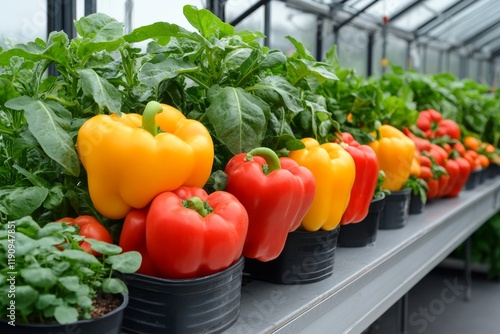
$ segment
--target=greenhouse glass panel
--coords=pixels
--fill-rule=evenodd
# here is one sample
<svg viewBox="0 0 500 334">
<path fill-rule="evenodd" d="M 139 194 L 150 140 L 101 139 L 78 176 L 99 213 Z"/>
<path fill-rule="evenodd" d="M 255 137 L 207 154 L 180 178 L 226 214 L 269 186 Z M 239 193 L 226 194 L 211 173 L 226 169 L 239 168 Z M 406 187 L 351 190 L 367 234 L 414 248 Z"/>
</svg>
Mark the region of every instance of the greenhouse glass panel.
<svg viewBox="0 0 500 334">
<path fill-rule="evenodd" d="M 294 50 L 292 43 L 284 37 L 290 36 L 304 44 L 307 49 L 313 56 L 315 55 L 316 41 L 316 27 L 317 17 L 311 14 L 305 13 L 289 7 L 287 7 L 285 3 L 273 1 L 271 4 L 271 15 L 272 19 L 271 24 L 271 29 L 270 44 L 271 48 L 279 49 L 289 54 L 293 52 Z M 273 15 L 278 13 L 280 15 Z"/>
<path fill-rule="evenodd" d="M 477 59 L 469 58 L 467 64 L 467 78 L 478 81 L 478 73 L 479 75 L 478 69 L 478 65 L 479 63 Z"/>
<path fill-rule="evenodd" d="M 373 72 L 372 75 L 376 77 L 380 77 L 382 74 L 382 59 L 383 39 L 381 33 L 377 33 L 374 37 L 373 54 L 372 68 Z"/>
<path fill-rule="evenodd" d="M 452 5 L 458 1 L 456 0 L 443 0 L 437 1 L 427 0 L 422 2 L 410 9 L 402 15 L 391 22 L 392 25 L 400 29 L 410 31 L 414 31 L 418 27 L 423 24 L 436 15 L 441 13 Z"/>
<path fill-rule="evenodd" d="M 460 56 L 455 53 L 449 53 L 448 56 L 448 62 L 447 66 L 446 71 L 451 73 L 457 77 L 460 77 Z"/>
<path fill-rule="evenodd" d="M 439 64 L 440 62 L 440 51 L 437 50 L 433 48 L 428 47 L 426 51 L 426 52 L 425 73 L 430 74 L 438 73 L 440 68 Z"/>
<path fill-rule="evenodd" d="M 497 18 L 500 13 L 500 8 L 497 1 L 493 0 L 491 1 L 480 1 L 468 7 L 464 10 L 451 17 L 444 23 L 429 32 L 429 35 L 438 38 L 447 40 L 453 43 L 458 43 L 466 39 L 487 26 L 492 24 Z"/>
<path fill-rule="evenodd" d="M 387 58 L 390 64 L 401 66 L 406 69 L 407 63 L 407 53 L 408 43 L 404 40 L 390 35 L 388 36 L 387 53 Z"/>
<path fill-rule="evenodd" d="M 366 75 L 367 71 L 366 65 L 367 55 L 368 33 L 350 26 L 347 26 L 340 30 L 338 42 L 338 56 L 343 67 L 352 68 L 355 70 L 358 75 Z"/>
<path fill-rule="evenodd" d="M 0 16 L 0 32 L 1 30 L 0 45 L 3 48 L 10 47 L 18 43 L 25 43 L 33 40 L 37 38 L 46 39 L 47 35 L 47 0 L 24 0 L 21 7 L 18 2 L 10 2 L 4 1 L 2 4 L 2 10 Z"/>
</svg>

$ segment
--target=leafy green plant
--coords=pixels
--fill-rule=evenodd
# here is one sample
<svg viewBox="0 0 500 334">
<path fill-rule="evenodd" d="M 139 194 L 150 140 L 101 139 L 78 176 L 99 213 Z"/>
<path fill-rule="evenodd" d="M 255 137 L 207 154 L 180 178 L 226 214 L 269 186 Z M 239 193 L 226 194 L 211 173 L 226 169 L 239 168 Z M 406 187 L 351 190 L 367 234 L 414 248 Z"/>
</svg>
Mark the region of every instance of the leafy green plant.
<svg viewBox="0 0 500 334">
<path fill-rule="evenodd" d="M 426 182 L 422 179 L 414 175 L 411 175 L 407 181 L 404 186 L 404 188 L 410 188 L 411 192 L 414 196 L 418 196 L 423 204 L 425 204 L 427 200 L 427 195 L 428 187 Z"/>
<path fill-rule="evenodd" d="M 82 250 L 78 245 L 84 238 L 78 235 L 77 227 L 61 223 L 49 223 L 42 227 L 28 216 L 5 224 L 0 224 L 0 261 L 8 265 L 0 269 L 0 318 L 7 319 L 11 300 L 15 300 L 16 322 L 46 323 L 57 322 L 62 324 L 74 322 L 81 319 L 90 319 L 94 300 L 100 293 L 115 294 L 128 291 L 124 282 L 113 276 L 113 272 L 134 273 L 141 265 L 141 255 L 136 251 L 124 252 L 118 246 L 86 238 L 94 251 L 103 254 L 97 257 Z M 10 285 L 14 283 L 15 289 Z"/>
</svg>

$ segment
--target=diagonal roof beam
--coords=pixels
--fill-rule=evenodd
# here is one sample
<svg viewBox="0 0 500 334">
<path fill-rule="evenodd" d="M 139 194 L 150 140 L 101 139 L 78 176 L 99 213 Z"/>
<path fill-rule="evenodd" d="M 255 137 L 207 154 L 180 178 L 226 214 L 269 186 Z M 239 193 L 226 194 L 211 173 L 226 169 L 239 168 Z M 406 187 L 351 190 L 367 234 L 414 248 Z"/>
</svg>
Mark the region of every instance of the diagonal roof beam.
<svg viewBox="0 0 500 334">
<path fill-rule="evenodd" d="M 389 20 L 392 21 L 403 15 L 407 12 L 421 3 L 425 1 L 423 0 L 415 0 L 407 6 L 395 14 L 391 16 L 389 16 Z"/>
<path fill-rule="evenodd" d="M 454 4 L 449 7 L 441 13 L 433 17 L 415 29 L 415 35 L 422 36 L 428 34 L 431 30 L 446 22 L 447 19 L 457 14 L 476 2 L 476 0 L 460 0 Z"/>
<path fill-rule="evenodd" d="M 361 9 L 350 17 L 344 21 L 339 24 L 334 26 L 334 33 L 336 33 L 344 26 L 348 24 L 353 20 L 364 12 L 369 8 L 379 1 L 380 0 L 372 0 L 371 2 L 366 5 Z"/>
<path fill-rule="evenodd" d="M 498 35 L 495 34 L 493 37 L 473 47 L 471 51 L 468 53 L 471 54 L 479 51 L 488 45 L 495 41 L 497 41 L 499 40 Z"/>
<path fill-rule="evenodd" d="M 464 44 L 468 44 L 472 42 L 477 39 L 482 37 L 494 30 L 498 27 L 500 26 L 500 21 L 496 21 L 496 22 L 482 29 L 476 33 L 472 36 L 463 41 Z"/>
</svg>

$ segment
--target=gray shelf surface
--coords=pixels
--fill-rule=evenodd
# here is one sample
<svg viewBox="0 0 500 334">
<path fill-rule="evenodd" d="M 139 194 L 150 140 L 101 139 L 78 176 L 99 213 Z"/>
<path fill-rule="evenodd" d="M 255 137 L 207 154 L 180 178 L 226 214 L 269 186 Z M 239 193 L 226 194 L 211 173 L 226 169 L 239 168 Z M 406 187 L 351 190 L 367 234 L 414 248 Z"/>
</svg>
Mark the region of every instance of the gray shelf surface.
<svg viewBox="0 0 500 334">
<path fill-rule="evenodd" d="M 360 333 L 378 318 L 407 292 L 433 268 L 438 264 L 500 208 L 500 177 L 485 180 L 485 182 L 472 190 L 463 190 L 457 198 L 438 199 L 428 203 L 423 213 L 410 216 L 407 223 L 403 228 L 394 230 L 378 230 L 375 244 L 358 248 L 336 248 L 333 275 L 323 281 L 301 285 L 283 285 L 267 283 L 262 281 L 244 279 L 242 290 L 240 313 L 239 320 L 223 333 L 246 334 L 269 333 L 311 333 L 315 334 Z"/>
</svg>

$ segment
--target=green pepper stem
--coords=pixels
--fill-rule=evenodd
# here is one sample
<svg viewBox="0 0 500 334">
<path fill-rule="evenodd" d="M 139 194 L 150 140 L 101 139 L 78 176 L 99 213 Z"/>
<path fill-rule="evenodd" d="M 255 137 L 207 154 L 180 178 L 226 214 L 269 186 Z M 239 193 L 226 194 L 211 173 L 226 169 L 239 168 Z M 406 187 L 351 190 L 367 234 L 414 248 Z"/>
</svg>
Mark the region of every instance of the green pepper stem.
<svg viewBox="0 0 500 334">
<path fill-rule="evenodd" d="M 150 101 L 146 106 L 146 107 L 143 113 L 142 120 L 142 127 L 149 132 L 154 136 L 157 134 L 157 128 L 155 120 L 155 115 L 159 113 L 163 110 L 161 104 L 155 101 Z"/>
<path fill-rule="evenodd" d="M 253 156 L 260 156 L 264 158 L 265 159 L 268 166 L 267 173 L 265 174 L 268 174 L 275 170 L 281 169 L 281 164 L 278 155 L 272 150 L 266 147 L 259 147 L 253 149 L 249 152 L 247 154 L 245 158 L 246 161 L 251 161 L 253 160 Z"/>
<path fill-rule="evenodd" d="M 192 209 L 199 213 L 203 218 L 213 211 L 209 204 L 203 201 L 198 197 L 193 197 L 191 198 L 183 201 L 183 206 L 186 208 Z"/>
</svg>

